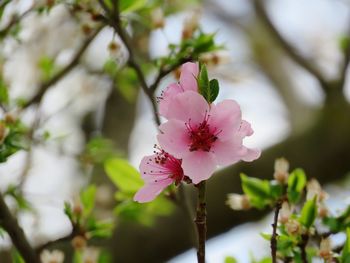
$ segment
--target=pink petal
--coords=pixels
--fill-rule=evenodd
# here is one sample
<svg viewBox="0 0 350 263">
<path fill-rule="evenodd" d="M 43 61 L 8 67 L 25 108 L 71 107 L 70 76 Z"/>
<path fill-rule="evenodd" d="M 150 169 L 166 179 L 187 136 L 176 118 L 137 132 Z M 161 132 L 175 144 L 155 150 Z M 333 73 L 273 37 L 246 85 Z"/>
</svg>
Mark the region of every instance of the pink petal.
<svg viewBox="0 0 350 263">
<path fill-rule="evenodd" d="M 225 141 L 217 140 L 212 146 L 211 150 L 213 153 L 218 164 L 223 165 L 228 165 L 233 164 L 241 160 L 241 157 L 243 153 L 244 155 L 246 151 L 242 149 L 242 139 L 237 136 L 232 135 L 232 139 Z"/>
<path fill-rule="evenodd" d="M 250 123 L 244 120 L 242 120 L 241 125 L 239 129 L 239 133 L 243 136 L 241 137 L 251 136 L 254 132 L 252 128 L 251 127 Z"/>
<path fill-rule="evenodd" d="M 212 129 L 215 129 L 219 132 L 217 136 L 223 141 L 230 139 L 233 135 L 239 128 L 241 124 L 241 111 L 239 105 L 233 100 L 224 100 L 216 105 L 212 105 L 210 112 L 209 123 Z"/>
<path fill-rule="evenodd" d="M 207 180 L 213 173 L 216 167 L 216 162 L 214 157 L 212 153 L 208 152 L 199 151 L 195 151 L 193 152 L 189 152 L 182 160 L 182 167 L 184 171 L 184 174 L 190 178 L 194 184 L 198 184 L 200 182 L 204 180 Z"/>
<path fill-rule="evenodd" d="M 157 156 L 155 153 L 154 155 L 146 156 L 142 159 L 140 164 L 139 168 L 141 175 L 142 178 L 147 182 L 153 182 L 156 180 L 167 178 L 168 176 L 167 174 L 163 175 L 160 175 L 158 172 L 155 176 L 154 172 L 161 171 L 165 169 L 160 165 L 155 162 L 155 157 Z"/>
<path fill-rule="evenodd" d="M 183 64 L 181 68 L 180 83 L 184 90 L 191 90 L 197 92 L 198 92 L 197 78 L 199 70 L 198 64 L 196 63 L 188 62 L 184 64 Z"/>
<path fill-rule="evenodd" d="M 252 149 L 245 147 L 242 143 L 242 139 L 237 135 L 228 140 L 223 142 L 219 140 L 215 142 L 215 143 L 212 147 L 211 151 L 212 151 L 218 164 L 223 165 L 230 165 L 236 163 L 241 160 L 246 161 L 252 161 L 260 157 L 260 151 L 256 149 Z"/>
<path fill-rule="evenodd" d="M 159 114 L 167 118 L 167 115 L 170 101 L 178 94 L 183 92 L 184 91 L 182 87 L 177 83 L 173 83 L 169 85 L 164 91 L 159 102 Z"/>
<path fill-rule="evenodd" d="M 160 129 L 161 133 L 157 135 L 157 138 L 161 148 L 175 157 L 181 159 L 184 154 L 188 151 L 189 145 L 190 140 L 189 135 L 184 122 L 177 120 L 172 119 L 160 125 L 159 129 Z"/>
<path fill-rule="evenodd" d="M 255 160 L 259 158 L 261 154 L 261 151 L 257 149 L 251 149 L 249 148 L 243 147 L 246 148 L 246 152 L 241 158 L 243 161 L 250 162 Z"/>
<path fill-rule="evenodd" d="M 135 195 L 133 200 L 141 203 L 149 202 L 153 200 L 157 196 L 169 185 L 173 182 L 173 180 L 169 178 L 156 183 L 151 183 L 147 184 L 140 189 Z"/>
<path fill-rule="evenodd" d="M 198 93 L 191 91 L 187 91 L 182 93 L 175 96 L 169 104 L 168 113 L 168 119 L 175 119 L 180 120 L 187 123 L 190 119 L 193 124 L 198 124 L 202 122 L 205 118 L 209 111 L 209 106 L 205 99 Z"/>
</svg>

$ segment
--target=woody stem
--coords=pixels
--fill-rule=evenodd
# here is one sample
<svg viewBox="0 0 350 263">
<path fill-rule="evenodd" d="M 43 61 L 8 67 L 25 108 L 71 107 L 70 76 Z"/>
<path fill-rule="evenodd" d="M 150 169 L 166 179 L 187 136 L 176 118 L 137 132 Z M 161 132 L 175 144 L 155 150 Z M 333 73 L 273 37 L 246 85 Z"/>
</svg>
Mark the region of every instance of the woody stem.
<svg viewBox="0 0 350 263">
<path fill-rule="evenodd" d="M 197 229 L 198 238 L 197 257 L 198 263 L 205 263 L 205 249 L 206 233 L 207 229 L 206 224 L 206 197 L 205 199 L 206 191 L 206 181 L 202 181 L 202 182 L 197 185 L 196 185 L 198 192 L 197 206 L 195 222 Z"/>
</svg>

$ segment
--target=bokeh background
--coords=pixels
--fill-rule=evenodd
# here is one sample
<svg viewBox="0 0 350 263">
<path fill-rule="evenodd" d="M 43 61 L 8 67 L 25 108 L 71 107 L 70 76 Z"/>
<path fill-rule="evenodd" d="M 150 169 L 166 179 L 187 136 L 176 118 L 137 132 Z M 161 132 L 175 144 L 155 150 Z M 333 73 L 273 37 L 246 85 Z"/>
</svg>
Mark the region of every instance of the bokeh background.
<svg viewBox="0 0 350 263">
<path fill-rule="evenodd" d="M 216 32 L 215 41 L 225 48 L 209 56 L 209 75 L 219 79 L 221 86 L 219 100 L 229 98 L 240 102 L 244 118 L 252 123 L 255 134 L 246 141 L 246 145 L 263 149 L 261 158 L 253 163 L 242 163 L 220 169 L 208 183 L 208 235 L 215 238 L 215 242 L 209 242 L 208 262 L 223 262 L 226 253 L 248 263 L 249 251 L 256 250 L 262 255 L 267 252 L 264 247 L 258 248 L 259 232 L 269 225 L 269 219 L 230 231 L 234 226 L 261 219 L 267 211 L 234 212 L 225 205 L 227 193 L 241 192 L 239 175 L 242 171 L 250 176 L 272 178 L 274 160 L 282 156 L 288 159 L 292 167 L 302 167 L 309 177 L 315 177 L 322 183 L 333 183 L 332 190 L 346 204 L 346 184 L 336 187 L 335 182 L 346 177 L 350 170 L 350 85 L 347 68 L 350 39 L 350 1 L 344 0 L 226 0 L 186 1 L 166 0 L 156 4 L 165 13 L 164 28 L 152 27 L 152 9 L 145 12 L 131 12 L 125 15 L 135 52 L 151 83 L 156 73 L 149 65 L 151 61 L 168 54 L 168 44 L 181 42 L 183 28 L 189 20 L 197 19 L 202 30 L 207 33 Z M 131 71 L 124 67 L 129 54 L 111 27 L 105 26 L 99 30 L 70 72 L 47 89 L 39 106 L 33 105 L 22 110 L 13 110 L 13 114 L 35 130 L 32 143 L 27 151 L 19 151 L 6 162 L 0 165 L 0 190 L 5 191 L 9 185 L 20 184 L 24 194 L 36 212 L 19 212 L 18 219 L 32 243 L 38 245 L 70 233 L 70 224 L 63 212 L 63 201 L 74 200 L 81 188 L 91 182 L 97 184 L 97 212 L 100 217 L 114 217 L 116 227 L 112 239 L 94 241 L 94 245 L 107 249 L 111 254 L 114 262 L 164 262 L 192 247 L 193 241 L 190 225 L 182 210 L 176 207 L 170 215 L 156 217 L 153 224 L 139 218 L 118 216 L 113 213 L 115 187 L 104 172 L 102 161 L 91 164 L 89 158 L 117 156 L 127 159 L 137 168 L 142 156 L 151 153 L 157 131 L 150 104 Z M 73 13 L 70 8 L 71 1 L 45 1 L 13 0 L 4 7 L 0 25 L 0 74 L 2 82 L 6 83 L 12 102 L 36 97 L 45 78 L 50 78 L 52 67 L 62 68 L 69 64 L 86 39 L 87 31 L 96 28 L 92 19 L 83 12 Z M 2 254 L 1 262 L 11 262 L 8 258 L 9 240 L 6 236 L 1 240 Z M 171 74 L 161 82 L 158 93 L 177 78 Z M 193 251 L 186 256 L 175 259 L 171 262 L 193 262 Z M 38 12 L 34 7 L 45 5 L 53 4 L 49 11 Z M 194 200 L 193 188 L 185 187 L 185 192 Z M 98 152 L 91 155 L 91 145 L 98 145 Z M 45 142 L 34 139 L 50 134 Z M 69 250 L 69 244 L 59 244 L 59 248 Z M 18 16 L 21 22 L 8 28 Z M 153 1 L 143 1 L 145 6 Z"/>
</svg>

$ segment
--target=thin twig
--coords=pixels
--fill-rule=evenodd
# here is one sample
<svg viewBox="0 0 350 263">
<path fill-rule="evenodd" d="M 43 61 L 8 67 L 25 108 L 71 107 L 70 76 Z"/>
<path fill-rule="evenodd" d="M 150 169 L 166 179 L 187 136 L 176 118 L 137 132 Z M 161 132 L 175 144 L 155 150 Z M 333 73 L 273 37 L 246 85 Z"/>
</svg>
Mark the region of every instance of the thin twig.
<svg viewBox="0 0 350 263">
<path fill-rule="evenodd" d="M 69 235 L 59 238 L 55 240 L 48 241 L 48 242 L 40 246 L 35 249 L 37 254 L 41 254 L 41 253 L 43 250 L 48 248 L 59 243 L 64 243 L 72 240 L 74 237 L 75 235 L 73 230 Z"/>
<path fill-rule="evenodd" d="M 277 236 L 278 236 L 277 232 L 278 220 L 279 212 L 281 208 L 281 202 L 277 202 L 275 209 L 274 217 L 274 221 L 272 225 L 273 230 L 270 243 L 272 260 L 272 263 L 277 263 Z"/>
<path fill-rule="evenodd" d="M 301 241 L 299 244 L 299 247 L 301 251 L 301 259 L 303 263 L 308 263 L 306 248 L 308 242 L 309 236 L 306 234 L 302 234 L 301 237 L 302 240 Z"/>
<path fill-rule="evenodd" d="M 278 43 L 289 56 L 292 59 L 303 68 L 315 77 L 319 81 L 320 85 L 325 92 L 327 92 L 329 84 L 325 79 L 323 75 L 312 63 L 297 52 L 285 39 L 277 29 L 272 22 L 269 17 L 263 3 L 263 0 L 253 0 L 253 2 L 256 13 L 262 21 L 272 34 Z"/>
<path fill-rule="evenodd" d="M 40 103 L 47 90 L 53 85 L 55 84 L 69 73 L 72 71 L 79 62 L 82 56 L 88 47 L 95 37 L 96 37 L 103 27 L 104 26 L 99 26 L 85 41 L 75 55 L 71 62 L 48 81 L 41 84 L 39 88 L 39 92 L 32 98 L 23 105 L 23 109 L 35 103 Z"/>
<path fill-rule="evenodd" d="M 30 244 L 25 235 L 23 229 L 19 225 L 16 218 L 12 215 L 1 193 L 0 196 L 0 224 L 3 229 L 8 233 L 11 239 L 13 244 L 21 255 L 25 262 L 36 263 L 40 263 L 40 261 L 37 254 Z"/>
<path fill-rule="evenodd" d="M 32 11 L 33 11 L 35 5 L 34 5 L 20 15 L 15 15 L 11 20 L 6 27 L 1 30 L 0 31 L 0 38 L 2 38 L 6 36 L 14 26 L 18 23 L 26 16 Z"/>
<path fill-rule="evenodd" d="M 205 250 L 206 234 L 207 230 L 206 223 L 206 181 L 203 181 L 197 185 L 196 186 L 198 190 L 197 208 L 195 221 L 197 228 L 198 239 L 197 256 L 198 263 L 205 263 Z"/>
</svg>

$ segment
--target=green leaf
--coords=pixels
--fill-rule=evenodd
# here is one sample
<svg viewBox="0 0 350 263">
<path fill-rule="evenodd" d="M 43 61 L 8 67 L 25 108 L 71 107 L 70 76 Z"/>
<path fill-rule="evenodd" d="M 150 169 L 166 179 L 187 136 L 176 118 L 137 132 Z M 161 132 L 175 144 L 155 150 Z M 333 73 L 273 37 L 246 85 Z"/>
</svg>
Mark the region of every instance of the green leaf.
<svg viewBox="0 0 350 263">
<path fill-rule="evenodd" d="M 345 52 L 349 49 L 350 45 L 350 37 L 346 35 L 345 35 L 340 38 L 339 43 L 340 49 L 344 52 Z"/>
<path fill-rule="evenodd" d="M 14 251 L 13 249 L 11 254 L 12 258 L 12 262 L 15 263 L 25 263 L 24 259 L 21 256 L 18 251 L 14 249 Z"/>
<path fill-rule="evenodd" d="M 217 97 L 219 93 L 219 83 L 217 79 L 212 79 L 212 81 L 211 79 L 209 83 L 210 89 L 210 96 L 209 103 L 212 103 Z"/>
<path fill-rule="evenodd" d="M 139 188 L 143 186 L 143 182 L 138 171 L 132 166 L 126 160 L 118 158 L 113 158 L 115 159 L 110 159 L 105 162 L 104 167 L 106 172 L 108 176 L 120 191 L 131 193 L 136 193 L 139 189 Z"/>
<path fill-rule="evenodd" d="M 0 75 L 0 103 L 7 104 L 8 104 L 9 100 L 8 90 L 7 86 L 5 82 Z"/>
<path fill-rule="evenodd" d="M 45 80 L 49 80 L 53 75 L 55 68 L 55 64 L 53 59 L 49 57 L 45 56 L 41 58 L 40 57 L 38 64 L 39 68 L 41 71 L 42 75 L 42 79 Z"/>
<path fill-rule="evenodd" d="M 305 226 L 306 228 L 310 228 L 313 224 L 316 218 L 317 214 L 317 196 L 315 196 L 312 200 L 308 200 L 304 205 L 301 211 L 301 215 L 299 220 L 301 224 Z"/>
<path fill-rule="evenodd" d="M 237 260 L 235 258 L 231 256 L 227 256 L 224 261 L 224 263 L 237 263 Z"/>
<path fill-rule="evenodd" d="M 70 221 L 73 221 L 73 212 L 71 204 L 67 202 L 64 202 L 64 213 L 66 214 Z"/>
<path fill-rule="evenodd" d="M 208 102 L 210 98 L 210 87 L 207 69 L 205 65 L 206 64 L 202 64 L 200 68 L 200 70 L 197 81 L 198 83 L 199 92 Z"/>
<path fill-rule="evenodd" d="M 344 263 L 350 263 L 350 228 L 347 228 L 346 231 L 346 241 L 343 248 L 341 255 L 341 262 Z"/>
<path fill-rule="evenodd" d="M 83 204 L 83 210 L 84 216 L 85 216 L 89 215 L 92 211 L 95 205 L 96 187 L 95 185 L 89 185 L 86 189 L 82 191 L 80 196 L 82 204 Z"/>
<path fill-rule="evenodd" d="M 137 11 L 143 8 L 144 8 L 147 3 L 147 0 L 122 0 L 120 1 L 119 2 L 119 7 L 121 12 L 124 13 L 128 13 Z"/>
<path fill-rule="evenodd" d="M 272 199 L 270 195 L 270 188 L 269 181 L 256 178 L 249 177 L 243 174 L 241 174 L 242 186 L 244 192 L 248 197 L 252 205 L 253 206 L 260 209 L 264 208 L 267 205 L 271 203 Z"/>
<path fill-rule="evenodd" d="M 304 171 L 301 169 L 295 169 L 290 175 L 288 179 L 288 186 L 287 190 L 288 200 L 292 203 L 297 203 L 300 199 L 304 188 L 306 184 L 306 177 Z"/>
</svg>

